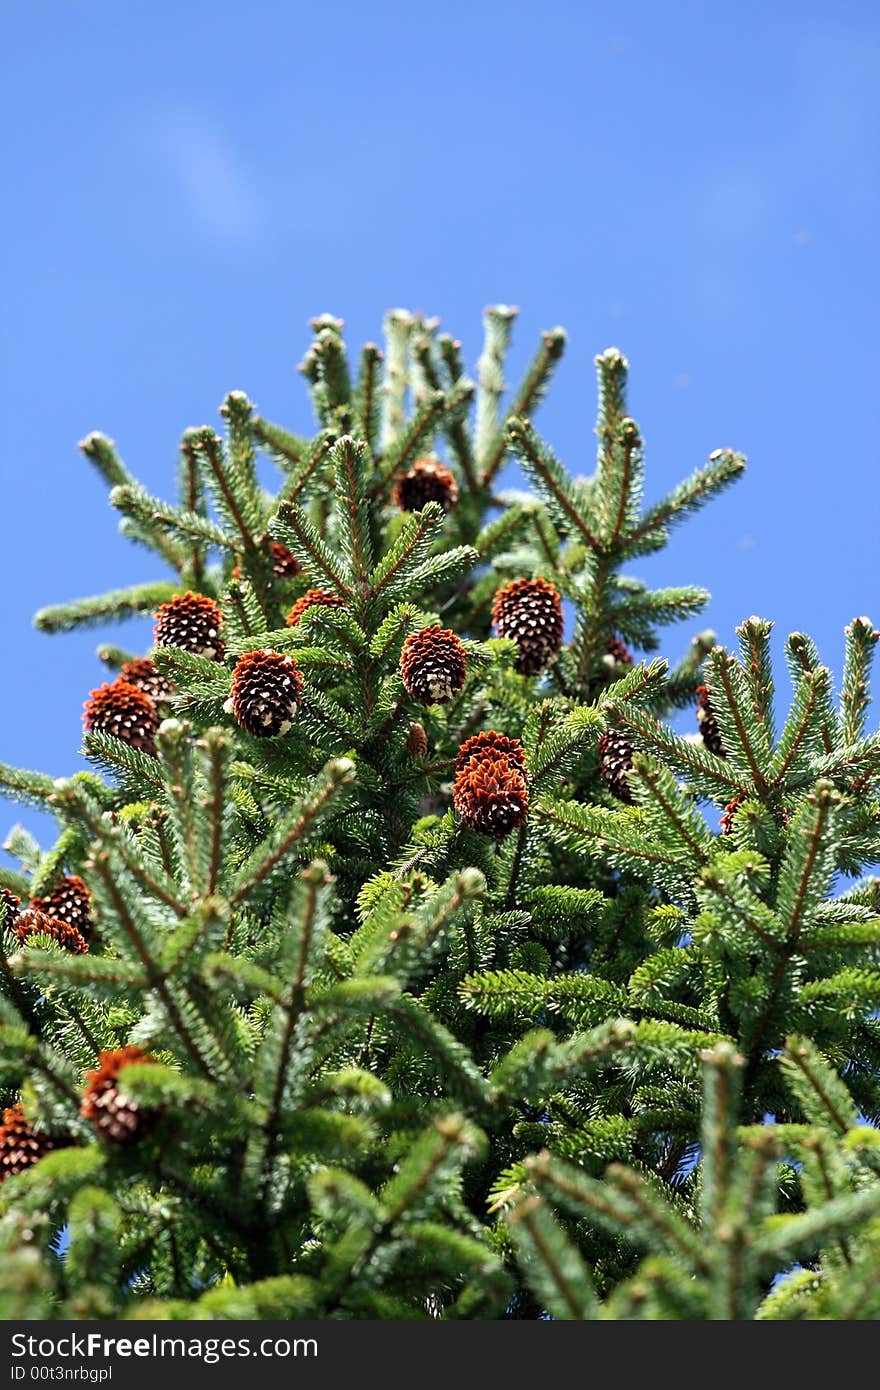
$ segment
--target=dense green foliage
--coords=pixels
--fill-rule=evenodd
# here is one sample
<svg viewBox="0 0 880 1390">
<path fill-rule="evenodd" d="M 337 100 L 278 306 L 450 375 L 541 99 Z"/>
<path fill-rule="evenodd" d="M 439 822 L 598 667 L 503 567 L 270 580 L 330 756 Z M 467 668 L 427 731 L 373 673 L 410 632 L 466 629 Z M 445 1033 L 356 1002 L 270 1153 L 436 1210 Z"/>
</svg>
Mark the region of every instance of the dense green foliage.
<svg viewBox="0 0 880 1390">
<path fill-rule="evenodd" d="M 868 669 L 877 634 L 864 618 L 850 624 L 840 701 L 810 639 L 794 633 L 786 647 L 794 698 L 778 729 L 768 621 L 748 618 L 731 653 L 699 633 L 672 667 L 655 656 L 662 627 L 697 615 L 708 595 L 692 586 L 650 590 L 629 569 L 741 473 L 742 456 L 722 450 L 663 500 L 642 503 L 642 438 L 627 411 L 627 361 L 613 348 L 598 356 L 598 456 L 591 476 L 567 471 L 530 423 L 566 342 L 552 330 L 504 410 L 503 368 L 514 313 L 490 308 L 475 385 L 465 374 L 457 341 L 402 311 L 387 317 L 385 351 L 366 346 L 354 381 L 338 319 L 320 317 L 304 365 L 319 432 L 306 440 L 264 420 L 240 391 L 223 403 L 224 439 L 207 426 L 183 435 L 177 503 L 150 497 L 128 473 L 107 437 L 91 434 L 82 449 L 108 483 L 125 532 L 171 569 L 154 583 L 44 610 L 36 621 L 48 632 L 145 612 L 188 590 L 216 599 L 223 615 L 221 659 L 169 644 L 149 654 L 173 687 L 151 750 L 93 728 L 84 739 L 95 770 L 62 781 L 0 765 L 3 790 L 56 813 L 60 838 L 45 852 L 20 828 L 8 838 L 22 870 L 0 870 L 0 882 L 21 899 L 43 896 L 66 874 L 87 882 L 96 936 L 77 956 L 45 934 L 20 939 L 8 908 L 0 957 L 0 1088 L 55 1148 L 0 1186 L 0 1315 L 37 1317 L 853 1318 L 879 1315 L 880 892 L 862 870 L 876 860 L 880 739 L 865 732 Z M 523 741 L 529 804 L 524 821 L 500 840 L 478 832 L 449 804 L 458 748 L 482 729 Z M 523 674 L 515 640 L 490 635 L 495 593 L 518 577 L 545 579 L 565 601 L 573 635 L 545 670 Z M 293 727 L 273 739 L 246 733 L 230 710 L 231 675 L 242 655 L 267 649 L 293 657 L 304 679 Z M 408 694 L 399 665 L 405 639 L 437 623 L 463 641 L 467 678 L 449 702 L 422 707 Z M 134 1142 L 114 1143 L 81 1110 L 86 1074 L 101 1052 L 130 1044 L 149 1055 L 120 1072 L 120 1102 L 147 1118 Z M 458 483 L 455 503 L 402 512 L 393 489 L 417 459 L 442 457 Z M 670 727 L 704 683 L 719 742 Z M 600 765 L 609 734 L 627 756 L 614 796 Z M 284 614 L 310 587 L 337 596 L 287 627 Z M 515 459 L 534 490 L 500 489 L 499 475 Z M 260 486 L 259 451 L 278 465 L 277 490 Z M 131 655 L 104 645 L 102 659 L 115 670 Z M 270 542 L 298 562 L 279 575 Z"/>
</svg>

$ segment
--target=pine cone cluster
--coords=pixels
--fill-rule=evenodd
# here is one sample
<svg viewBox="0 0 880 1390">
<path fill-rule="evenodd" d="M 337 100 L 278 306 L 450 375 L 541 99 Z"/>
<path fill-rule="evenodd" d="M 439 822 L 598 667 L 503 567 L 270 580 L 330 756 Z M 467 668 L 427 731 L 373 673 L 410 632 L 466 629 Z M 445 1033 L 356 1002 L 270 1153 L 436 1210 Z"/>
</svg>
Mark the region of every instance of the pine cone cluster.
<svg viewBox="0 0 880 1390">
<path fill-rule="evenodd" d="M 86 731 L 98 731 L 114 736 L 134 748 L 155 757 L 157 753 L 154 740 L 160 723 L 155 703 L 144 691 L 124 680 L 117 678 L 114 682 L 105 684 L 91 692 L 84 706 L 83 722 Z"/>
<path fill-rule="evenodd" d="M 299 709 L 303 680 L 302 673 L 293 657 L 266 649 L 247 653 L 238 660 L 233 672 L 230 698 L 226 707 L 234 716 L 240 727 L 255 737 L 274 737 L 288 733 Z"/>
<path fill-rule="evenodd" d="M 516 669 L 523 674 L 533 675 L 543 670 L 555 660 L 562 644 L 563 626 L 563 613 L 560 595 L 553 585 L 540 578 L 532 579 L 521 578 L 513 581 L 496 593 L 492 611 L 492 619 L 498 636 L 513 639 L 518 647 Z"/>
<path fill-rule="evenodd" d="M 411 723 L 405 745 L 406 752 L 412 757 L 423 757 L 427 755 L 428 749 L 428 743 L 427 734 L 422 724 L 415 721 Z"/>
<path fill-rule="evenodd" d="M 294 603 L 285 620 L 288 627 L 296 627 L 306 610 L 314 606 L 333 607 L 345 607 L 345 600 L 335 593 L 319 589 L 310 588 Z"/>
<path fill-rule="evenodd" d="M 88 942 L 77 928 L 60 919 L 34 908 L 29 908 L 17 916 L 12 926 L 13 934 L 21 944 L 26 945 L 29 937 L 45 935 L 51 938 L 65 950 L 73 954 L 86 954 L 90 948 Z"/>
<path fill-rule="evenodd" d="M 117 1086 L 118 1075 L 125 1067 L 135 1063 L 150 1062 L 156 1060 L 136 1045 L 128 1045 L 119 1049 L 100 1052 L 98 1068 L 87 1071 L 87 1082 L 81 1108 L 82 1115 L 91 1122 L 99 1137 L 105 1141 L 117 1144 L 133 1143 L 149 1135 L 158 1123 L 159 1112 L 145 1109 L 134 1100 L 124 1097 Z"/>
<path fill-rule="evenodd" d="M 630 804 L 634 801 L 628 779 L 628 774 L 633 768 L 633 748 L 625 736 L 617 730 L 607 730 L 600 738 L 597 745 L 600 775 L 606 787 L 619 801 Z"/>
<path fill-rule="evenodd" d="M 222 660 L 225 649 L 220 635 L 223 621 L 221 608 L 210 597 L 189 591 L 160 606 L 155 615 L 154 638 L 157 645 L 176 647 L 211 659 Z"/>
<path fill-rule="evenodd" d="M 708 751 L 722 758 L 726 757 L 722 742 L 720 728 L 716 717 L 711 705 L 707 686 L 703 684 L 697 687 L 697 704 L 696 717 L 703 742 Z"/>
<path fill-rule="evenodd" d="M 433 459 L 416 460 L 411 469 L 396 480 L 392 492 L 392 500 L 401 511 L 418 512 L 430 501 L 438 502 L 447 513 L 455 506 L 458 496 L 457 482 L 448 468 Z"/>
<path fill-rule="evenodd" d="M 137 658 L 121 666 L 118 679 L 135 686 L 155 702 L 167 701 L 175 691 L 173 685 L 157 668 L 149 658 Z"/>
<path fill-rule="evenodd" d="M 529 793 L 525 773 L 525 754 L 519 741 L 493 731 L 487 731 L 468 740 L 459 751 L 456 762 L 456 774 L 453 785 L 453 807 L 463 822 L 474 831 L 501 840 L 525 821 L 529 804 Z"/>
<path fill-rule="evenodd" d="M 30 901 L 31 907 L 74 928 L 88 941 L 94 933 L 94 925 L 91 914 L 91 893 L 82 878 L 76 875 L 63 877 L 50 892 L 40 897 L 32 897 Z"/>
<path fill-rule="evenodd" d="M 0 1127 L 0 1184 L 9 1177 L 14 1176 L 32 1166 L 55 1147 L 49 1135 L 30 1127 L 25 1120 L 22 1104 L 17 1103 L 3 1111 Z"/>
<path fill-rule="evenodd" d="M 462 690 L 467 667 L 465 650 L 459 638 L 450 630 L 433 625 L 410 635 L 403 645 L 400 662 L 401 675 L 407 692 L 413 699 L 425 705 L 446 703 Z"/>
</svg>

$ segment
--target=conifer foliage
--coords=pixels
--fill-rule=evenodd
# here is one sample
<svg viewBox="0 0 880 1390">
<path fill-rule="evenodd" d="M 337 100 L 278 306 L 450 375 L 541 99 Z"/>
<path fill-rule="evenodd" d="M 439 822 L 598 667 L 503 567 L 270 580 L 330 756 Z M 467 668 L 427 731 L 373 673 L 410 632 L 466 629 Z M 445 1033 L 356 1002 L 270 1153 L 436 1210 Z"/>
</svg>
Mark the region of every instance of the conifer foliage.
<svg viewBox="0 0 880 1390">
<path fill-rule="evenodd" d="M 615 348 L 598 356 L 598 453 L 592 475 L 562 465 L 532 422 L 566 344 L 560 328 L 544 334 L 522 381 L 505 401 L 504 367 L 515 311 L 494 306 L 473 381 L 456 339 L 400 310 L 353 364 L 337 318 L 320 316 L 302 366 L 318 425 L 310 439 L 267 421 L 240 390 L 222 402 L 223 435 L 206 425 L 183 433 L 177 501 L 148 495 L 104 435 L 90 434 L 81 448 L 107 483 L 124 532 L 155 555 L 155 580 L 42 610 L 36 624 L 47 632 L 152 614 L 156 641 L 149 653 L 100 648 L 113 679 L 87 697 L 84 743 L 92 768 L 61 780 L 0 764 L 4 792 L 55 813 L 59 838 L 46 850 L 18 826 L 6 841 L 20 867 L 0 869 L 0 1313 L 8 1317 L 863 1318 L 878 1316 L 880 888 L 864 869 L 877 859 L 880 736 L 866 732 L 869 666 L 878 635 L 866 618 L 849 625 L 840 698 L 810 639 L 796 632 L 785 645 L 794 697 L 780 720 L 767 620 L 748 618 L 731 652 L 700 632 L 671 666 L 655 655 L 665 625 L 695 617 L 708 595 L 689 585 L 651 589 L 631 569 L 741 474 L 743 457 L 721 449 L 664 498 L 643 503 L 643 434 L 627 409 L 628 362 Z M 258 454 L 276 466 L 276 488 L 262 485 Z M 517 462 L 532 491 L 504 485 Z M 688 708 L 691 733 L 668 722 Z"/>
</svg>

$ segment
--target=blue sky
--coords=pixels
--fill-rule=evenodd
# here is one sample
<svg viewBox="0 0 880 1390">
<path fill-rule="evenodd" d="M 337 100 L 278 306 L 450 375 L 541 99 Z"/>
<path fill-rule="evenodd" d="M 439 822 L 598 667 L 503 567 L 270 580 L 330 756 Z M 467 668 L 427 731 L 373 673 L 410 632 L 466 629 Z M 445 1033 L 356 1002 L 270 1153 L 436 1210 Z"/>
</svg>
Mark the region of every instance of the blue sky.
<svg viewBox="0 0 880 1390">
<path fill-rule="evenodd" d="M 316 6 L 293 2 L 33 0 L 4 14 L 5 262 L 2 594 L 1 759 L 64 774 L 78 766 L 81 702 L 103 675 L 93 653 L 101 631 L 50 639 L 30 629 L 31 613 L 44 604 L 155 576 L 155 564 L 120 538 L 99 484 L 77 452 L 76 441 L 96 427 L 112 435 L 128 465 L 152 491 L 170 492 L 181 430 L 211 420 L 226 390 L 244 388 L 269 418 L 307 430 L 309 407 L 295 367 L 307 342 L 307 318 L 325 310 L 343 316 L 350 345 L 377 336 L 383 312 L 394 304 L 436 313 L 476 359 L 484 303 L 520 304 L 512 367 L 525 364 L 540 328 L 563 323 L 570 347 L 539 424 L 572 470 L 592 468 L 595 352 L 614 343 L 632 360 L 631 406 L 647 443 L 649 498 L 662 493 L 721 445 L 744 449 L 751 464 L 745 481 L 677 534 L 671 550 L 641 566 L 650 582 L 702 582 L 714 595 L 706 620 L 729 642 L 735 624 L 753 611 L 811 633 L 839 671 L 844 623 L 862 611 L 880 621 L 877 570 L 878 360 L 876 251 L 880 202 L 880 11 L 873 3 L 695 3 L 450 0 L 435 9 L 389 0 Z M 123 645 L 148 646 L 147 624 L 115 629 Z M 668 651 L 676 656 L 694 629 L 671 630 Z M 7 802 L 0 829 L 20 814 Z"/>
</svg>

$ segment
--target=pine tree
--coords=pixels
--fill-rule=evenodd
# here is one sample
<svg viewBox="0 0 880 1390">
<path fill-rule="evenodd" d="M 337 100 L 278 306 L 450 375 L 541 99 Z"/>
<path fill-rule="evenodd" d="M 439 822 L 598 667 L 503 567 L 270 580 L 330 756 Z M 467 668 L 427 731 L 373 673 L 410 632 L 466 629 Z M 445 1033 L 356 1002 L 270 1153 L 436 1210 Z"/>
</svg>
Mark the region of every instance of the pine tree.
<svg viewBox="0 0 880 1390">
<path fill-rule="evenodd" d="M 155 645 L 147 655 L 100 647 L 112 678 L 86 699 L 84 745 L 93 769 L 61 780 L 0 765 L 3 791 L 54 813 L 60 835 L 46 852 L 19 826 L 7 842 L 22 868 L 0 870 L 0 1313 L 8 1317 L 858 1318 L 875 1316 L 880 1034 L 880 882 L 862 874 L 877 856 L 880 737 L 866 733 L 869 664 L 878 636 L 866 618 L 850 625 L 840 699 L 810 639 L 795 633 L 785 647 L 795 693 L 779 731 L 767 620 L 748 618 L 731 653 L 700 632 L 672 666 L 656 656 L 662 627 L 698 615 L 708 595 L 692 585 L 650 590 L 629 569 L 742 472 L 742 456 L 722 449 L 664 499 L 644 506 L 642 433 L 627 412 L 628 362 L 615 348 L 598 356 L 597 465 L 589 478 L 564 468 L 531 423 L 566 344 L 562 329 L 549 331 L 505 408 L 504 365 L 515 311 L 490 307 L 475 382 L 466 375 L 459 343 L 430 321 L 396 310 L 353 372 L 338 318 L 320 316 L 302 366 L 319 428 L 307 439 L 266 421 L 241 391 L 223 401 L 224 435 L 207 426 L 184 432 L 176 502 L 149 496 L 101 434 L 81 446 L 106 481 L 124 533 L 153 552 L 170 577 L 43 610 L 36 622 L 47 633 L 153 613 Z M 260 450 L 278 467 L 274 494 L 257 481 Z M 504 469 L 516 461 L 533 491 L 504 487 Z M 690 707 L 694 733 L 675 732 L 669 718 Z"/>
</svg>

